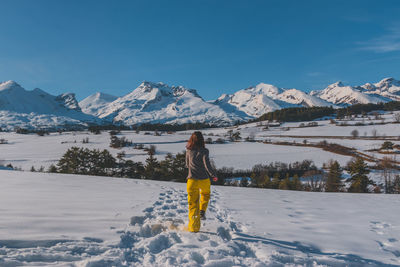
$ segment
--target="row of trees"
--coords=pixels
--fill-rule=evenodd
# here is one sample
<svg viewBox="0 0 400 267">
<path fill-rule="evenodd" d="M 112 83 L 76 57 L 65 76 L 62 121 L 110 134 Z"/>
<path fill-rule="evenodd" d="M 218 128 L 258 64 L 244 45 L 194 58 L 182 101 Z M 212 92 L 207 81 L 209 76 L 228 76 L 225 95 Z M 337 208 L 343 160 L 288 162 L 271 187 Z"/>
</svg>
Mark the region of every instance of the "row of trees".
<svg viewBox="0 0 400 267">
<path fill-rule="evenodd" d="M 86 148 L 73 147 L 68 149 L 56 165 L 50 165 L 49 172 L 89 175 L 123 177 L 142 179 L 150 179 L 182 182 L 186 181 L 187 170 L 185 166 L 185 153 L 178 153 L 177 155 L 167 154 L 164 160 L 159 161 L 155 157 L 155 149 L 148 149 L 148 156 L 145 163 L 128 160 L 124 152 L 119 153 L 115 159 L 108 150 L 90 149 Z"/>
<path fill-rule="evenodd" d="M 347 116 L 354 115 L 366 114 L 370 112 L 378 110 L 391 111 L 400 110 L 400 101 L 392 101 L 387 103 L 382 103 L 372 104 L 374 103 L 366 104 L 356 104 L 352 105 L 342 108 L 336 110 L 337 119 L 338 118 L 343 118 Z"/>
<path fill-rule="evenodd" d="M 267 113 L 261 116 L 254 121 L 264 121 L 266 120 L 271 121 L 294 122 L 306 121 L 313 120 L 327 116 L 335 116 L 339 119 L 348 116 L 361 114 L 365 114 L 372 111 L 378 110 L 391 111 L 400 110 L 400 101 L 392 101 L 387 103 L 367 104 L 360 104 L 350 105 L 346 107 L 335 109 L 332 107 L 300 107 L 288 108 L 282 109 Z"/>
<path fill-rule="evenodd" d="M 345 181 L 343 179 L 343 169 L 337 161 L 332 161 L 328 164 L 326 173 L 317 169 L 313 164 L 308 161 L 298 162 L 292 166 L 280 163 L 265 165 L 258 165 L 254 167 L 250 175 L 250 183 L 245 179 L 240 181 L 239 186 L 250 186 L 262 188 L 267 188 L 288 190 L 311 191 L 367 193 L 371 191 L 376 192 L 381 192 L 381 188 L 372 181 L 368 176 L 370 171 L 365 161 L 361 158 L 353 158 L 345 168 L 351 177 Z M 400 193 L 400 176 L 392 177 L 388 166 L 384 166 L 384 170 L 383 174 L 385 178 L 385 182 L 383 186 L 385 193 Z M 349 183 L 348 189 L 345 185 L 345 182 Z M 236 172 L 240 175 L 245 173 Z"/>
<path fill-rule="evenodd" d="M 266 120 L 271 121 L 294 122 L 306 121 L 313 120 L 327 116 L 331 116 L 335 114 L 335 109 L 332 107 L 300 107 L 296 108 L 286 108 L 267 113 L 261 116 L 254 121 L 264 121 Z"/>
<path fill-rule="evenodd" d="M 312 161 L 306 160 L 289 164 L 278 162 L 271 163 L 267 165 L 257 164 L 250 171 L 242 170 L 235 170 L 231 168 L 222 168 L 217 171 L 219 179 L 218 184 L 224 184 L 225 178 L 240 177 L 250 177 L 250 182 L 247 178 L 240 181 L 240 186 L 247 186 L 287 190 L 337 192 L 349 192 L 366 193 L 372 191 L 380 193 L 381 189 L 368 176 L 370 170 L 362 158 L 355 158 L 349 162 L 345 168 L 351 176 L 348 180 L 343 180 L 343 169 L 337 161 L 332 161 L 328 164 L 326 173 L 318 169 Z M 185 165 L 185 152 L 174 155 L 168 153 L 163 160 L 158 160 L 155 156 L 155 147 L 147 149 L 148 156 L 144 163 L 126 159 L 125 152 L 120 152 L 114 158 L 108 150 L 89 149 L 85 148 L 73 147 L 68 149 L 56 165 L 50 166 L 49 172 L 104 176 L 125 177 L 130 178 L 185 182 L 187 174 L 187 169 Z M 388 171 L 390 167 L 381 165 L 385 176 L 384 193 L 400 193 L 400 177 L 391 175 Z M 344 182 L 348 183 L 347 189 Z"/>
</svg>

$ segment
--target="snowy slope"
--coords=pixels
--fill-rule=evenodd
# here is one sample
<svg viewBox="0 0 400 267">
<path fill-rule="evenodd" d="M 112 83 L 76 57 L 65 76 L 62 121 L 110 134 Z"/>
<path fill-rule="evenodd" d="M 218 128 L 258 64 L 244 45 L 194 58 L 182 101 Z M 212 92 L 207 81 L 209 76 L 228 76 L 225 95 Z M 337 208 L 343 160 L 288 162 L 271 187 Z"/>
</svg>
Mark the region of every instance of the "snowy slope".
<svg viewBox="0 0 400 267">
<path fill-rule="evenodd" d="M 111 95 L 99 92 L 96 93 L 92 95 L 91 95 L 79 102 L 79 105 L 83 112 L 89 114 L 96 116 L 100 116 L 98 115 L 101 114 L 108 104 L 116 100 L 118 97 Z"/>
<path fill-rule="evenodd" d="M 82 124 L 82 122 L 99 122 L 100 120 L 90 115 L 84 114 L 81 110 L 77 102 L 73 93 L 67 93 L 57 96 L 50 95 L 42 90 L 37 88 L 31 91 L 27 91 L 14 81 L 0 82 L 0 127 L 5 128 L 9 128 L 14 126 L 27 127 L 36 127 L 41 124 L 44 127 L 60 126 L 60 123 L 65 124 Z"/>
<path fill-rule="evenodd" d="M 207 220 L 203 222 L 199 234 L 183 231 L 187 221 L 187 205 L 186 184 L 114 178 L 33 173 L 10 171 L 0 171 L 0 208 L 2 212 L 0 234 L 0 266 L 7 266 L 225 266 L 398 266 L 400 262 L 399 246 L 400 230 L 397 209 L 399 202 L 396 195 L 335 193 L 320 193 L 212 186 L 211 200 L 207 213 Z"/>
<path fill-rule="evenodd" d="M 239 120 L 243 120 L 244 118 L 235 113 L 228 113 L 218 106 L 205 101 L 199 96 L 195 90 L 186 88 L 181 86 L 171 86 L 161 83 L 143 82 L 140 86 L 128 94 L 115 100 L 100 111 L 99 118 L 111 119 L 115 122 L 120 122 L 126 125 L 130 125 L 138 123 L 176 123 L 199 122 L 211 122 L 217 124 L 231 123 Z"/>
<path fill-rule="evenodd" d="M 336 104 L 365 104 L 372 103 L 387 102 L 391 100 L 379 95 L 369 94 L 363 92 L 356 88 L 349 86 L 344 86 L 341 82 L 337 82 L 330 85 L 326 88 L 320 91 L 315 91 L 311 92 L 311 95 L 316 96 L 331 103 Z"/>
<path fill-rule="evenodd" d="M 278 96 L 279 99 L 286 102 L 294 104 L 296 104 L 308 107 L 321 106 L 332 106 L 332 103 L 330 103 L 324 100 L 312 95 L 310 95 L 302 91 L 295 89 L 289 89 L 287 90 L 286 90 Z"/>
<path fill-rule="evenodd" d="M 306 106 L 306 107 L 319 106 L 329 106 L 333 104 L 311 95 L 296 89 L 287 89 L 279 88 L 269 84 L 261 83 L 256 86 L 237 91 L 236 93 L 229 95 L 224 94 L 215 101 L 215 103 L 226 109 L 229 107 L 243 112 L 252 117 L 258 117 L 268 112 L 284 108 Z"/>
<path fill-rule="evenodd" d="M 396 80 L 393 78 L 386 78 L 375 84 L 368 83 L 360 87 L 365 90 L 365 93 L 370 94 L 376 94 L 390 99 L 394 101 L 400 101 L 400 81 Z"/>
</svg>

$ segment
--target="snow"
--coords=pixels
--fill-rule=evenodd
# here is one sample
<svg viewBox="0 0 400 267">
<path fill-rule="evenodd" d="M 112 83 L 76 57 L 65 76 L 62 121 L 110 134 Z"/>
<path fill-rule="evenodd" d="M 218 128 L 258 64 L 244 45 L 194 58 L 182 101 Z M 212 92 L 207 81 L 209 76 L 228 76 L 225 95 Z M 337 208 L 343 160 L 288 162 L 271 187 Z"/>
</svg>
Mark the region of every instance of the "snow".
<svg viewBox="0 0 400 267">
<path fill-rule="evenodd" d="M 103 93 L 99 92 L 96 93 L 92 95 L 91 95 L 79 102 L 79 106 L 80 106 L 83 112 L 94 116 L 98 116 L 105 107 L 110 103 L 116 100 L 118 97 Z"/>
<path fill-rule="evenodd" d="M 397 196 L 378 194 L 319 193 L 213 186 L 207 219 L 203 222 L 200 233 L 189 233 L 184 230 L 187 223 L 187 207 L 186 184 L 167 182 L 101 177 L 21 172 L 1 170 L 0 209 L 2 213 L 2 223 L 0 229 L 0 266 L 235 266 L 280 266 L 284 265 L 325 266 L 396 266 L 400 264 L 399 242 L 400 238 L 400 225 L 397 212 L 393 212 L 400 202 Z"/>
<path fill-rule="evenodd" d="M 195 90 L 185 88 L 181 86 L 171 86 L 161 83 L 144 82 L 130 93 L 124 96 L 119 98 L 103 107 L 98 112 L 94 111 L 99 117 L 116 122 L 120 122 L 126 125 L 130 125 L 140 123 L 168 123 L 173 124 L 177 123 L 200 122 L 212 122 L 216 124 L 225 124 L 243 120 L 244 118 L 239 116 L 235 113 L 230 113 L 226 112 L 218 106 L 205 101 L 199 96 Z"/>
<path fill-rule="evenodd" d="M 85 114 L 81 111 L 73 93 L 67 93 L 56 96 L 51 95 L 37 88 L 31 91 L 27 91 L 14 81 L 8 81 L 0 84 L 0 128 L 13 130 L 15 126 L 28 128 L 51 127 L 63 126 L 67 124 L 81 125 L 88 122 L 97 123 L 101 122 L 98 118 Z"/>
<path fill-rule="evenodd" d="M 30 128 L 37 128 L 47 126 L 53 128 L 66 125 L 79 125 L 87 123 L 94 123 L 98 124 L 114 122 L 129 125 L 144 123 L 163 123 L 176 124 L 200 122 L 222 125 L 232 124 L 238 121 L 247 121 L 258 117 L 268 112 L 284 108 L 295 107 L 334 106 L 361 103 L 371 103 L 386 102 L 400 99 L 400 82 L 392 78 L 387 78 L 375 84 L 368 83 L 361 86 L 346 86 L 339 82 L 335 83 L 320 91 L 314 91 L 309 94 L 296 89 L 286 89 L 263 83 L 238 91 L 233 94 L 224 94 L 215 101 L 206 101 L 193 89 L 189 89 L 182 86 L 170 86 L 161 82 L 156 83 L 145 81 L 132 91 L 122 97 L 118 97 L 98 92 L 86 98 L 78 103 L 73 93 L 65 93 L 58 96 L 53 96 L 38 88 L 31 91 L 27 91 L 14 81 L 0 82 L 0 111 L 9 113 L 18 119 L 14 120 L 8 120 L 6 115 L 1 117 L 0 127 L 11 130 L 16 126 Z M 42 119 L 43 115 L 52 116 L 52 118 Z"/>
<path fill-rule="evenodd" d="M 330 85 L 323 90 L 313 95 L 319 97 L 322 99 L 335 104 L 364 104 L 371 103 L 388 102 L 388 99 L 378 96 L 374 96 L 366 94 L 350 86 L 344 86 L 340 81 Z"/>
<path fill-rule="evenodd" d="M 49 135 L 41 136 L 34 134 L 23 135 L 14 133 L 0 133 L 0 138 L 8 139 L 8 144 L 4 144 L 0 145 L 0 159 L 6 164 L 11 164 L 24 170 L 30 170 L 33 165 L 37 169 L 43 166 L 46 170 L 51 164 L 55 164 L 69 148 L 75 146 L 93 149 L 107 149 L 115 156 L 123 150 L 126 154 L 126 158 L 131 160 L 144 162 L 148 156 L 146 152 L 128 147 L 129 148 L 116 149 L 109 147 L 110 139 L 110 135 L 106 131 L 98 135 L 91 134 L 87 132 L 65 132 L 61 134 L 53 133 Z M 317 166 L 321 166 L 333 158 L 343 164 L 350 160 L 350 157 L 339 155 L 316 148 L 308 147 L 286 146 L 259 143 L 239 142 L 228 142 L 224 144 L 211 144 L 207 145 L 210 151 L 213 160 L 218 168 L 225 167 L 231 167 L 243 169 L 250 169 L 256 164 L 265 164 L 277 161 L 289 163 L 306 159 L 314 161 Z M 186 143 L 190 136 L 191 131 L 172 134 L 162 134 L 161 136 L 147 135 L 143 132 L 137 134 L 132 131 L 123 131 L 119 137 L 123 136 L 137 144 L 142 144 L 146 147 L 152 145 L 156 145 L 156 156 L 159 160 L 163 159 L 169 153 L 176 154 L 184 151 Z M 205 133 L 223 131 L 225 134 L 227 130 L 215 129 L 210 130 L 206 130 Z M 84 138 L 89 138 L 89 143 L 81 143 Z M 212 136 L 213 141 L 222 137 L 216 136 Z M 205 138 L 209 138 L 206 134 Z"/>
<path fill-rule="evenodd" d="M 324 151 L 320 148 L 288 145 L 261 144 L 262 141 L 285 142 L 301 144 L 306 140 L 308 144 L 316 144 L 322 141 L 339 144 L 347 147 L 354 148 L 358 151 L 372 156 L 376 158 L 382 158 L 389 155 L 368 150 L 380 148 L 384 140 L 389 140 L 395 144 L 400 144 L 399 134 L 400 130 L 400 124 L 391 123 L 395 114 L 383 114 L 382 117 L 387 124 L 357 126 L 353 125 L 361 120 L 368 122 L 377 123 L 382 121 L 365 118 L 358 118 L 353 121 L 347 121 L 350 126 L 339 126 L 332 124 L 327 120 L 318 121 L 318 127 L 299 127 L 300 122 L 282 124 L 282 126 L 265 128 L 266 122 L 258 123 L 252 123 L 234 127 L 203 129 L 205 139 L 210 138 L 214 141 L 220 138 L 227 140 L 229 130 L 241 132 L 241 142 L 226 142 L 222 144 L 208 144 L 211 153 L 212 159 L 218 168 L 225 167 L 233 167 L 237 169 L 250 169 L 257 164 L 265 164 L 276 161 L 288 163 L 305 160 L 313 160 L 318 168 L 331 160 L 337 160 L 341 165 L 345 165 L 351 158 L 346 156 Z M 115 156 L 123 150 L 126 154 L 127 159 L 144 162 L 148 154 L 142 150 L 134 149 L 130 147 L 119 149 L 109 148 L 110 136 L 108 132 L 104 130 L 99 136 L 85 131 L 52 133 L 41 137 L 36 134 L 23 135 L 10 132 L 0 132 L 0 139 L 6 139 L 9 143 L 0 145 L 0 159 L 5 165 L 10 164 L 28 171 L 33 166 L 37 169 L 43 166 L 47 169 L 51 164 L 55 164 L 70 147 L 75 146 L 93 149 L 107 149 Z M 133 131 L 122 131 L 120 135 L 136 144 L 142 144 L 146 147 L 156 145 L 156 157 L 161 160 L 169 153 L 176 154 L 184 151 L 186 143 L 193 131 L 183 131 L 168 134 L 164 132 L 160 136 L 156 136 L 154 132 L 141 132 L 137 134 Z M 358 130 L 360 137 L 353 139 L 350 134 L 354 130 Z M 257 142 L 245 142 L 244 139 L 252 135 Z M 82 143 L 82 139 L 89 138 L 89 143 Z M 377 134 L 377 139 L 371 138 L 375 130 Z M 53 119 L 44 115 L 42 119 Z M 18 118 L 10 116 L 9 120 Z M 396 154 L 388 156 L 395 158 Z M 4 116 L 10 115 L 7 112 Z M 0 112 L 0 116 L 4 113 Z"/>
</svg>

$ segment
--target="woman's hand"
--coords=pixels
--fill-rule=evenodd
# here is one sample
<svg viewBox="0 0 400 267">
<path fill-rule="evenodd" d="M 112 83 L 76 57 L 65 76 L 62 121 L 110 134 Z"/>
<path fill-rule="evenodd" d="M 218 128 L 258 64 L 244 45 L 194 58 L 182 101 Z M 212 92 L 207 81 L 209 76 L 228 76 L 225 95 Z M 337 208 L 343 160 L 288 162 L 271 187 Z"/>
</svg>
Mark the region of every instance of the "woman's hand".
<svg viewBox="0 0 400 267">
<path fill-rule="evenodd" d="M 218 181 L 218 177 L 214 177 L 212 178 L 213 182 L 217 182 Z"/>
</svg>

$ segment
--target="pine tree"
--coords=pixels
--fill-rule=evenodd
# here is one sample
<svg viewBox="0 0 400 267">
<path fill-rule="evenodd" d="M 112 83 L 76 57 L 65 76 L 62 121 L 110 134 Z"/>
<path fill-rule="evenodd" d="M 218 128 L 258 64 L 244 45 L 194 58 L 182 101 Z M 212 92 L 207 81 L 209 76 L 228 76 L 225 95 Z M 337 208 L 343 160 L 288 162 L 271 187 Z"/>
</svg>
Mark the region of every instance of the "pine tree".
<svg viewBox="0 0 400 267">
<path fill-rule="evenodd" d="M 182 152 L 184 153 L 177 153 L 175 157 L 174 156 L 172 164 L 173 174 L 173 180 L 175 181 L 182 182 L 186 182 L 187 174 L 188 171 L 186 165 L 186 152 Z"/>
<path fill-rule="evenodd" d="M 277 172 L 275 173 L 274 174 L 271 184 L 271 188 L 276 189 L 280 188 L 279 187 L 280 182 L 279 173 Z"/>
<path fill-rule="evenodd" d="M 363 193 L 367 193 L 369 192 L 368 187 L 368 185 L 373 184 L 374 184 L 368 177 L 369 172 L 370 172 L 367 167 L 367 165 L 362 158 L 356 158 L 349 162 L 348 167 L 349 171 L 351 175 L 350 182 L 351 180 L 351 184 L 349 188 L 349 192 Z"/>
<path fill-rule="evenodd" d="M 291 189 L 293 190 L 302 191 L 303 187 L 303 186 L 297 174 L 296 173 L 293 177 Z"/>
<path fill-rule="evenodd" d="M 330 162 L 329 169 L 325 186 L 325 191 L 328 192 L 340 192 L 343 186 L 341 177 L 342 175 L 342 170 L 339 163 L 336 161 Z"/>
<path fill-rule="evenodd" d="M 260 185 L 260 187 L 265 188 L 270 188 L 271 186 L 271 181 L 270 177 L 266 174 L 263 176 L 262 177 L 262 181 Z"/>
<path fill-rule="evenodd" d="M 279 185 L 279 189 L 284 190 L 289 190 L 290 188 L 290 181 L 289 174 L 287 173 L 285 178 L 284 179 L 280 181 Z"/>
<path fill-rule="evenodd" d="M 168 153 L 165 158 L 164 160 L 160 161 L 160 175 L 159 179 L 162 180 L 171 180 L 173 179 L 174 171 L 172 168 L 173 163 L 174 159 L 173 155 L 170 153 Z"/>
<path fill-rule="evenodd" d="M 159 164 L 158 160 L 154 157 L 154 153 L 150 149 L 148 153 L 149 155 L 149 156 L 146 160 L 145 171 L 145 175 L 146 179 L 160 179 L 159 174 Z"/>
<path fill-rule="evenodd" d="M 145 169 L 142 162 L 134 162 L 131 160 L 126 160 L 124 164 L 124 174 L 126 177 L 139 179 L 143 179 L 145 176 Z"/>
<path fill-rule="evenodd" d="M 58 172 L 57 167 L 53 164 L 51 164 L 48 169 L 48 172 L 51 173 L 57 173 Z"/>
</svg>

